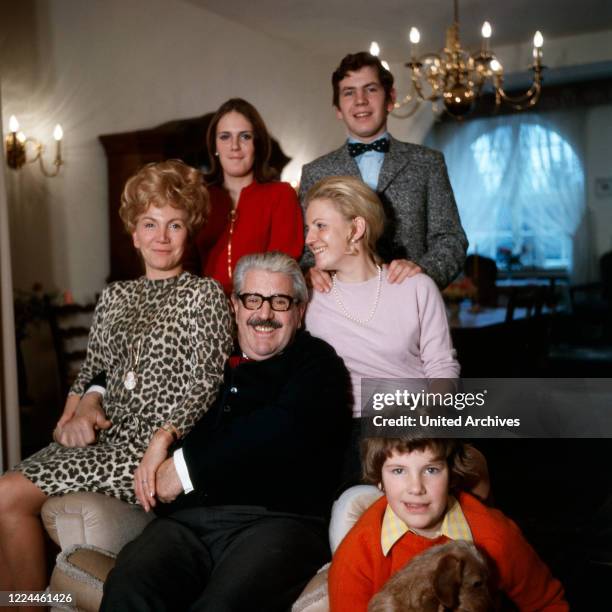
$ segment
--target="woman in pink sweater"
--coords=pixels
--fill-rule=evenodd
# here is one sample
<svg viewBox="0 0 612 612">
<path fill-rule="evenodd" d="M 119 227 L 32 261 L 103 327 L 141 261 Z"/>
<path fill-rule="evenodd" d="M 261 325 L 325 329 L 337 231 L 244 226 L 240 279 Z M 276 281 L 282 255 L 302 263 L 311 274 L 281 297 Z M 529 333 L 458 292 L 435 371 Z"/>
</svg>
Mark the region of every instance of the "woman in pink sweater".
<svg viewBox="0 0 612 612">
<path fill-rule="evenodd" d="M 385 217 L 382 205 L 374 192 L 357 178 L 340 176 L 324 179 L 312 187 L 306 196 L 307 245 L 314 254 L 316 268 L 332 272 L 332 289 L 328 292 L 314 291 L 306 315 L 306 326 L 311 333 L 329 342 L 343 359 L 351 375 L 353 388 L 355 427 L 347 468 L 348 473 L 355 476 L 359 473 L 357 442 L 361 412 L 361 378 L 458 379 L 460 368 L 452 345 L 445 308 L 440 292 L 432 279 L 421 272 L 398 283 L 389 283 L 387 269 L 376 252 L 376 244 L 384 229 Z"/>
</svg>

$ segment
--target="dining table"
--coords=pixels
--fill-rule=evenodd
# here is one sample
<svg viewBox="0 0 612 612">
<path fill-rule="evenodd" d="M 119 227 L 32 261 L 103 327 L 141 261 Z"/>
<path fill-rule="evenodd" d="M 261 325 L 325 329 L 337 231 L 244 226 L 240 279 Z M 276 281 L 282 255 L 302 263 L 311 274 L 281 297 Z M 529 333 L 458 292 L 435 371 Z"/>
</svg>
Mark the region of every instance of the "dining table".
<svg viewBox="0 0 612 612">
<path fill-rule="evenodd" d="M 469 300 L 465 300 L 459 304 L 459 308 L 454 307 L 450 308 L 447 307 L 447 313 L 451 329 L 460 328 L 464 329 L 473 328 L 481 328 L 504 324 L 506 319 L 507 311 L 507 307 L 485 307 L 471 304 Z M 526 319 L 528 315 L 527 308 L 521 307 L 514 309 L 513 320 Z"/>
<path fill-rule="evenodd" d="M 475 306 L 467 299 L 457 305 L 447 306 L 451 336 L 461 367 L 461 376 L 466 377 L 488 377 L 497 378 L 537 376 L 545 373 L 550 325 L 555 312 L 551 309 L 544 308 L 541 314 L 535 315 L 524 307 L 514 308 L 511 320 L 507 319 L 507 307 L 492 307 Z"/>
</svg>

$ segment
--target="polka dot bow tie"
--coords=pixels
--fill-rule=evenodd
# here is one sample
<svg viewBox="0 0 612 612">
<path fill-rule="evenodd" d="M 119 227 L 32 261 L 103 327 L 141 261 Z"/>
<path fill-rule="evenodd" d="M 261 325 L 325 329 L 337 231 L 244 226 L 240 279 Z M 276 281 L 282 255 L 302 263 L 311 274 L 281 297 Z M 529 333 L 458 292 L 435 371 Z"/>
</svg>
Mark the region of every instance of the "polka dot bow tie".
<svg viewBox="0 0 612 612">
<path fill-rule="evenodd" d="M 348 151 L 351 157 L 356 157 L 368 151 L 373 150 L 381 153 L 385 153 L 389 151 L 389 138 L 381 138 L 369 144 L 361 143 L 356 143 L 348 142 Z"/>
</svg>

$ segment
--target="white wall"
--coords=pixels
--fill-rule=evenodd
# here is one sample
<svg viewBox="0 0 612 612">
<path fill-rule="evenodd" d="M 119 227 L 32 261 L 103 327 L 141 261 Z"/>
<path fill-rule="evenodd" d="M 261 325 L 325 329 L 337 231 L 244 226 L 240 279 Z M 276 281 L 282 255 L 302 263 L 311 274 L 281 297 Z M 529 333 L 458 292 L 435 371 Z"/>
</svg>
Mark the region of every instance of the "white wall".
<svg viewBox="0 0 612 612">
<path fill-rule="evenodd" d="M 72 290 L 78 299 L 85 299 L 101 289 L 109 270 L 106 164 L 97 135 L 151 127 L 169 120 L 200 115 L 212 111 L 229 96 L 244 96 L 260 110 L 272 133 L 293 160 L 283 176 L 288 180 L 299 179 L 301 164 L 338 145 L 344 132 L 331 111 L 329 76 L 337 57 L 321 63 L 284 42 L 245 28 L 181 0 L 22 0 L 0 24 L 0 51 L 4 132 L 10 115 L 16 114 L 26 134 L 51 143 L 51 130 L 57 121 L 65 128 L 64 152 L 66 164 L 58 178 L 44 180 L 34 165 L 8 176 L 14 277 L 16 287 L 28 288 L 38 280 L 48 289 Z"/>
<path fill-rule="evenodd" d="M 591 217 L 591 230 L 597 256 L 612 250 L 612 192 L 606 197 L 596 194 L 596 179 L 601 178 L 612 180 L 612 105 L 594 107 L 588 111 L 586 125 L 586 161 L 585 165 L 587 185 L 587 204 Z"/>
<path fill-rule="evenodd" d="M 10 238 L 8 230 L 8 205 L 5 184 L 4 167 L 0 172 L 0 471 L 3 471 L 16 462 L 20 455 L 17 363 L 15 345 L 13 301 L 12 274 L 10 263 Z M 0 151 L 0 162 L 4 166 L 4 151 Z M 2 117 L 0 95 L 0 122 Z"/>
</svg>

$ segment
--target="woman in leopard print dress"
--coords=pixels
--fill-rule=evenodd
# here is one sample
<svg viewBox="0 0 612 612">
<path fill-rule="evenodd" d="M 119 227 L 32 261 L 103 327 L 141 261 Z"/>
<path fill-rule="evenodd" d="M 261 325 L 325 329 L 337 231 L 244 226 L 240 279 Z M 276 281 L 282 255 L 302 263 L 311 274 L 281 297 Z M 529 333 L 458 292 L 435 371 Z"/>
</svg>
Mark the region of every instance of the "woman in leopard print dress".
<svg viewBox="0 0 612 612">
<path fill-rule="evenodd" d="M 219 284 L 209 278 L 200 278 L 183 271 L 181 262 L 188 235 L 196 232 L 208 213 L 208 195 L 200 172 L 176 160 L 148 165 L 126 183 L 120 214 L 144 262 L 145 276 L 137 280 L 113 283 L 104 290 L 96 308 L 85 361 L 67 399 L 66 406 L 54 434 L 55 442 L 27 459 L 0 478 L 0 590 L 41 590 L 45 585 L 43 534 L 39 514 L 46 497 L 78 491 L 96 491 L 133 503 L 138 500 L 147 510 L 155 503 L 155 474 L 173 440 L 187 433 L 213 401 L 221 381 L 224 363 L 231 347 L 230 322 L 227 303 Z M 108 380 L 103 410 L 93 402 L 79 401 L 91 378 L 104 371 Z"/>
</svg>

